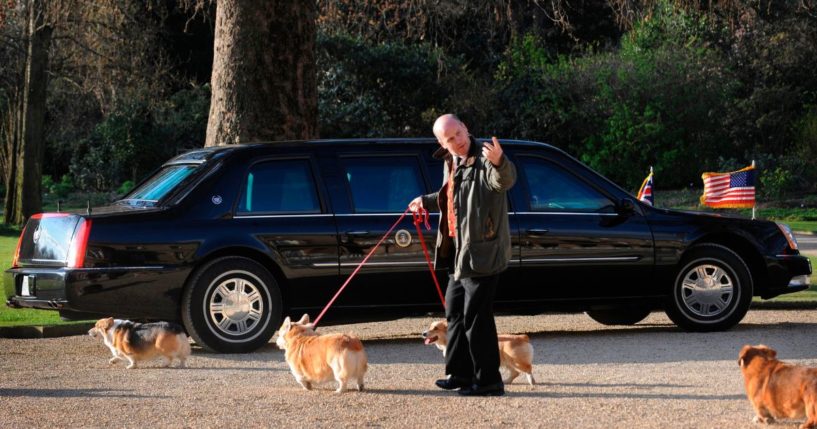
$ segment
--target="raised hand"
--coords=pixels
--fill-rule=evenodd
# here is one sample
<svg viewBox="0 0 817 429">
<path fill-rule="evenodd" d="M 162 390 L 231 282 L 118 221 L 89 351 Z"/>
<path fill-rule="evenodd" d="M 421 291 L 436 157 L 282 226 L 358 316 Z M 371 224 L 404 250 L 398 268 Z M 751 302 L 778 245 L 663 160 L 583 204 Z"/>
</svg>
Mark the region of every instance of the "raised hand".
<svg viewBox="0 0 817 429">
<path fill-rule="evenodd" d="M 484 143 L 482 151 L 484 157 L 488 159 L 493 165 L 497 167 L 501 164 L 503 152 L 498 139 L 496 137 L 492 137 L 492 143 Z"/>
</svg>

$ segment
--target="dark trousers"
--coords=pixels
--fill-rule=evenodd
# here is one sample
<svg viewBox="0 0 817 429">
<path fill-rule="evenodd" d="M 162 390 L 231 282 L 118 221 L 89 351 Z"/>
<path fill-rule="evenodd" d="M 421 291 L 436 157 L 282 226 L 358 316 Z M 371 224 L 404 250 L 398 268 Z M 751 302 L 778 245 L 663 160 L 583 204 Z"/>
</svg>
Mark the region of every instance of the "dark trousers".
<svg viewBox="0 0 817 429">
<path fill-rule="evenodd" d="M 499 356 L 496 327 L 493 312 L 493 303 L 499 276 L 495 275 L 483 277 L 463 278 L 457 281 L 450 273 L 446 296 L 446 317 L 448 324 L 448 341 L 446 353 L 446 374 L 464 381 L 484 386 L 501 382 L 499 370 Z"/>
</svg>

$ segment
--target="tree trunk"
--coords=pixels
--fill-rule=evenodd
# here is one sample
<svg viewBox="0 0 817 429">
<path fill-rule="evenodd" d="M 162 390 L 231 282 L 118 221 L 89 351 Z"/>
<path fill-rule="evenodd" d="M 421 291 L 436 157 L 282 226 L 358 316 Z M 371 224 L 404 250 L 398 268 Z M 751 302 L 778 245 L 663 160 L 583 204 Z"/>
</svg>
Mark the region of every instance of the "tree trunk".
<svg viewBox="0 0 817 429">
<path fill-rule="evenodd" d="M 14 222 L 17 198 L 16 199 L 17 169 L 19 158 L 19 146 L 21 126 L 22 106 L 21 98 L 17 93 L 9 104 L 6 119 L 5 146 L 6 144 L 4 155 L 6 167 L 5 172 L 5 183 L 4 220 L 5 224 L 13 224 Z"/>
<path fill-rule="evenodd" d="M 233 144 L 264 140 L 307 139 L 317 137 L 317 80 L 314 53 L 317 7 L 315 1 L 257 0 L 217 0 L 213 69 L 211 81 L 212 93 L 206 140 L 206 146 Z"/>
<path fill-rule="evenodd" d="M 23 92 L 22 119 L 22 129 L 17 173 L 16 196 L 17 203 L 14 212 L 13 223 L 22 224 L 33 214 L 42 211 L 42 196 L 41 183 L 45 133 L 44 129 L 45 123 L 48 53 L 51 41 L 52 27 L 45 22 L 45 0 L 31 0 L 30 7 L 29 24 L 31 29 L 29 38 Z"/>
</svg>

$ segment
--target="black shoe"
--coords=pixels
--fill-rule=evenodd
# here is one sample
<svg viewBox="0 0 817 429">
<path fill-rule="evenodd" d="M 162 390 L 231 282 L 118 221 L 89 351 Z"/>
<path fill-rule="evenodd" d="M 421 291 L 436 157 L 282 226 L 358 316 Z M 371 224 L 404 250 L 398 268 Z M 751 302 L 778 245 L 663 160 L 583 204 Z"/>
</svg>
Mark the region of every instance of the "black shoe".
<svg viewBox="0 0 817 429">
<path fill-rule="evenodd" d="M 450 390 L 458 389 L 463 388 L 469 388 L 471 385 L 471 383 L 463 380 L 456 377 L 448 377 L 450 378 L 440 379 L 435 381 L 435 385 L 441 389 Z"/>
<path fill-rule="evenodd" d="M 482 386 L 475 384 L 467 388 L 463 388 L 458 391 L 459 394 L 465 396 L 502 396 L 505 394 L 504 385 L 502 382 L 493 384 Z"/>
</svg>

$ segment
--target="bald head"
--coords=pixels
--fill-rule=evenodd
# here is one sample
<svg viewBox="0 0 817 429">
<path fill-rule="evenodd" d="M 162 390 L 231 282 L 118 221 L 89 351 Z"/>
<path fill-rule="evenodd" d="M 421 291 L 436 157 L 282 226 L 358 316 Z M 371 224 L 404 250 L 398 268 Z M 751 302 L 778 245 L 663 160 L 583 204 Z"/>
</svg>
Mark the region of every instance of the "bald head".
<svg viewBox="0 0 817 429">
<path fill-rule="evenodd" d="M 440 144 L 450 152 L 453 156 L 463 156 L 467 155 L 470 145 L 470 141 L 467 128 L 457 116 L 453 114 L 446 114 L 439 117 L 434 123 L 433 130 L 435 136 Z"/>
</svg>

